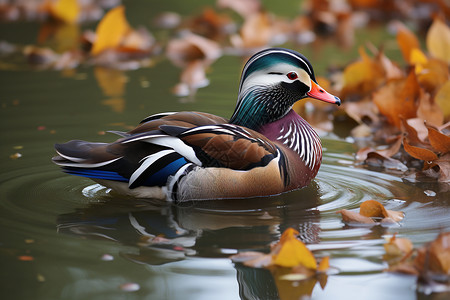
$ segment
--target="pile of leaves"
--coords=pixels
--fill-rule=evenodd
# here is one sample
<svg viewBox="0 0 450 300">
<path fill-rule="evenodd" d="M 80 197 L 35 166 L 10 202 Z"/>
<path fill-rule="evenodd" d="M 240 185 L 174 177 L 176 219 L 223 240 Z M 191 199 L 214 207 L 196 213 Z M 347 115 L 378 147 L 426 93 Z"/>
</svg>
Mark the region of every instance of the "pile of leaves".
<svg viewBox="0 0 450 300">
<path fill-rule="evenodd" d="M 361 59 L 347 66 L 343 72 L 343 84 L 339 94 L 345 100 L 344 108 L 347 114 L 359 124 L 352 132 L 353 136 L 360 140 L 366 139 L 375 142 L 376 148 L 371 146 L 360 149 L 357 154 L 357 159 L 369 165 L 405 172 L 412 169 L 418 169 L 422 171 L 412 174 L 408 177 L 415 180 L 423 177 L 434 178 L 441 182 L 450 182 L 450 78 L 449 74 L 450 52 L 450 29 L 443 19 L 436 17 L 426 35 L 427 52 L 422 50 L 418 38 L 403 24 L 397 24 L 397 41 L 407 65 L 403 69 L 387 58 L 381 50 L 371 48 L 375 55 L 370 57 L 362 47 L 360 51 Z"/>
</svg>

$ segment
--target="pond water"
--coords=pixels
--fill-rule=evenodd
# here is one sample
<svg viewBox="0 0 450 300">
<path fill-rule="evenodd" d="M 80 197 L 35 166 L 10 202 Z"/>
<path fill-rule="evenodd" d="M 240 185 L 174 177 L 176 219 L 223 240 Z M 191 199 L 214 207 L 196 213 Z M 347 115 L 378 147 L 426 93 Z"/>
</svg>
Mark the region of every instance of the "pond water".
<svg viewBox="0 0 450 300">
<path fill-rule="evenodd" d="M 63 174 L 49 159 L 54 155 L 53 144 L 73 139 L 112 141 L 115 137 L 104 130 L 126 130 L 150 114 L 167 111 L 198 110 L 229 117 L 233 111 L 242 61 L 239 57 L 225 56 L 213 64 L 209 73 L 210 85 L 198 91 L 194 99 L 180 99 L 169 92 L 178 80 L 179 70 L 166 60 L 159 61 L 154 67 L 128 71 L 114 71 L 119 79 L 118 92 L 112 96 L 97 82 L 98 72 L 113 72 L 92 67 L 80 67 L 72 72 L 38 71 L 26 67 L 0 71 L 0 152 L 1 156 L 0 183 L 0 298 L 5 299 L 279 299 L 293 299 L 312 288 L 312 299 L 443 299 L 449 295 L 437 294 L 426 295 L 416 292 L 416 277 L 382 272 L 388 266 L 382 260 L 385 237 L 394 234 L 411 239 L 416 247 L 434 239 L 440 231 L 450 230 L 450 194 L 434 183 L 423 185 L 407 183 L 400 175 L 362 168 L 354 161 L 355 145 L 345 134 L 322 136 L 325 153 L 323 164 L 315 181 L 307 188 L 278 196 L 246 200 L 193 202 L 178 206 L 153 200 L 134 200 L 118 196 L 87 179 Z M 301 238 L 314 252 L 317 257 L 330 256 L 330 263 L 335 272 L 329 276 L 324 288 L 313 281 L 294 283 L 276 281 L 268 270 L 247 268 L 231 262 L 229 256 L 243 250 L 268 251 L 270 243 L 278 240 L 282 232 L 289 227 L 297 228 Z M 396 227 L 347 227 L 336 212 L 341 209 L 356 209 L 364 200 L 377 199 L 389 209 L 405 211 L 406 218 Z M 0 25 L 7 30 L 26 33 L 18 42 L 31 43 L 36 35 L 35 23 Z M 341 55 L 338 49 L 328 46 L 330 55 L 325 57 L 334 62 L 349 61 L 354 50 Z M 318 56 L 310 59 L 320 75 L 328 62 Z M 336 123 L 337 131 L 348 132 L 348 127 Z M 144 18 L 137 7 L 130 7 L 139 18 Z M 436 196 L 426 196 L 425 190 L 435 190 Z M 158 236 L 169 239 L 168 243 L 158 243 Z M 304 53 L 314 53 L 313 49 L 305 45 Z"/>
</svg>

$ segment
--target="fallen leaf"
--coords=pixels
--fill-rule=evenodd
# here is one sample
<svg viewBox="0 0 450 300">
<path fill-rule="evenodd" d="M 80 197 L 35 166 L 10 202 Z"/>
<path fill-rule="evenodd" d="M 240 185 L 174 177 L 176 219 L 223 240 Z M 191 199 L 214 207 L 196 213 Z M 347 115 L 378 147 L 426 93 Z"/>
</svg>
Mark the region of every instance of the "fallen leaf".
<svg viewBox="0 0 450 300">
<path fill-rule="evenodd" d="M 446 80 L 448 81 L 440 87 L 436 94 L 434 99 L 435 103 L 439 106 L 441 111 L 443 112 L 444 118 L 446 122 L 450 120 L 450 100 L 449 102 L 450 96 L 450 80 Z"/>
<path fill-rule="evenodd" d="M 281 238 L 279 243 L 281 247 L 279 251 L 276 255 L 273 262 L 275 265 L 285 267 L 293 267 L 299 265 L 303 266 L 309 269 L 313 270 L 317 269 L 317 265 L 316 261 L 314 257 L 308 248 L 299 240 L 295 237 L 300 233 L 289 227 L 283 234 Z"/>
<path fill-rule="evenodd" d="M 417 110 L 417 116 L 432 125 L 437 126 L 441 126 L 444 122 L 444 116 L 438 105 L 434 102 L 429 94 L 421 90 L 420 92 L 418 109 Z"/>
<path fill-rule="evenodd" d="M 329 256 L 325 256 L 327 257 L 322 258 L 322 260 L 321 260 L 317 269 L 318 271 L 323 272 L 324 272 L 330 268 L 329 260 Z"/>
<path fill-rule="evenodd" d="M 415 73 L 412 70 L 405 79 L 400 79 L 390 80 L 386 85 L 382 87 L 373 94 L 373 100 L 382 115 L 386 116 L 389 123 L 401 129 L 401 119 L 402 117 L 407 119 L 416 117 L 417 108 L 418 106 L 416 101 L 420 94 L 420 90 Z"/>
<path fill-rule="evenodd" d="M 383 218 L 388 216 L 387 212 L 383 205 L 377 201 L 373 200 L 368 200 L 363 202 L 360 206 L 360 212 L 359 212 L 362 216 L 369 217 L 374 218 L 372 217 L 379 218 Z"/>
<path fill-rule="evenodd" d="M 429 269 L 433 272 L 450 275 L 450 233 L 449 232 L 445 233 L 441 233 L 434 241 L 430 243 L 428 248 L 429 250 Z"/>
<path fill-rule="evenodd" d="M 365 95 L 374 90 L 384 81 L 384 72 L 381 64 L 380 64 L 368 56 L 363 47 L 359 47 L 359 52 L 362 59 L 351 64 L 346 67 L 343 73 L 343 77 L 344 85 L 341 94 L 342 98 L 345 98 L 349 95 Z"/>
<path fill-rule="evenodd" d="M 80 6 L 77 0 L 58 0 L 50 2 L 49 6 L 50 14 L 57 19 L 67 23 L 74 23 L 78 20 L 80 12 Z"/>
<path fill-rule="evenodd" d="M 91 51 L 91 55 L 96 55 L 103 51 L 107 49 L 114 48 L 119 46 L 125 34 L 129 32 L 131 28 L 126 19 L 125 14 L 125 8 L 123 5 L 119 5 L 108 12 L 102 19 L 99 23 L 96 29 L 96 38 L 92 46 Z"/>
<path fill-rule="evenodd" d="M 268 13 L 264 12 L 260 12 L 255 14 L 248 16 L 241 28 L 239 36 L 231 40 L 235 47 L 240 48 L 257 48 L 269 45 L 274 33 L 273 30 L 273 25 L 270 17 Z"/>
<path fill-rule="evenodd" d="M 166 53 L 167 57 L 176 65 L 180 67 L 186 67 L 188 64 L 197 60 L 204 60 L 210 62 L 210 63 L 214 61 L 222 55 L 222 51 L 218 43 L 212 40 L 190 33 L 182 36 L 181 38 L 173 39 L 169 42 L 167 46 Z"/>
<path fill-rule="evenodd" d="M 432 147 L 439 152 L 443 154 L 450 152 L 450 136 L 448 136 L 442 133 L 436 128 L 427 124 L 425 124 L 428 130 L 428 138 Z"/>
<path fill-rule="evenodd" d="M 257 13 L 261 10 L 261 2 L 258 0 L 218 0 L 217 3 L 218 6 L 224 8 L 229 8 L 235 11 L 239 14 L 244 18 L 248 18 L 247 17 Z"/>
<path fill-rule="evenodd" d="M 407 141 L 405 137 L 403 140 L 403 145 L 406 152 L 413 157 L 417 159 L 422 160 L 426 162 L 431 162 L 438 159 L 438 157 L 433 151 L 423 148 L 410 145 Z"/>
<path fill-rule="evenodd" d="M 386 253 L 389 256 L 404 256 L 413 250 L 413 245 L 411 241 L 409 239 L 405 238 L 397 238 L 395 234 L 389 239 L 389 241 L 383 245 Z"/>
<path fill-rule="evenodd" d="M 396 25 L 397 33 L 396 38 L 404 59 L 407 62 L 411 64 L 411 54 L 412 50 L 416 49 L 420 49 L 420 44 L 418 39 L 415 34 L 404 25 L 401 23 L 397 23 Z"/>
<path fill-rule="evenodd" d="M 356 212 L 351 211 L 344 209 L 336 212 L 336 213 L 340 213 L 344 222 L 345 223 L 350 224 L 354 223 L 361 224 L 366 224 L 373 225 L 377 224 L 370 218 L 362 215 Z"/>
<path fill-rule="evenodd" d="M 438 17 L 436 17 L 427 33 L 426 39 L 426 43 L 428 51 L 430 52 L 432 56 L 442 60 L 450 64 L 450 29 L 445 22 Z"/>
</svg>

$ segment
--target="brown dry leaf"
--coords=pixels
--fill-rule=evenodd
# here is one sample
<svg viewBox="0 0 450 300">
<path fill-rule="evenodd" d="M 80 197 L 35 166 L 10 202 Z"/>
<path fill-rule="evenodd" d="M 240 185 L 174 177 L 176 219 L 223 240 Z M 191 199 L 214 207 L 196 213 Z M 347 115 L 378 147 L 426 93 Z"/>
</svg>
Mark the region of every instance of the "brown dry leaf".
<svg viewBox="0 0 450 300">
<path fill-rule="evenodd" d="M 417 111 L 417 115 L 418 117 L 435 126 L 441 126 L 444 122 L 444 116 L 438 105 L 432 100 L 430 95 L 422 90 L 420 90 L 419 105 Z"/>
<path fill-rule="evenodd" d="M 374 200 L 368 200 L 363 202 L 360 206 L 360 211 L 359 213 L 363 216 L 367 217 L 384 218 L 388 216 L 387 212 L 383 205 L 380 203 Z"/>
<path fill-rule="evenodd" d="M 418 39 L 415 34 L 404 25 L 401 23 L 397 23 L 397 33 L 396 38 L 404 59 L 407 62 L 411 64 L 411 51 L 414 49 L 420 49 L 420 44 Z"/>
<path fill-rule="evenodd" d="M 344 223 L 353 224 L 351 223 L 365 224 L 373 225 L 377 224 L 370 218 L 362 215 L 356 212 L 350 211 L 345 209 L 335 212 L 341 214 L 343 219 Z"/>
<path fill-rule="evenodd" d="M 407 135 L 409 143 L 415 145 L 419 145 L 423 144 L 426 139 L 428 135 L 428 131 L 424 124 L 424 120 L 420 118 L 412 118 L 405 121 L 403 129 L 407 134 Z"/>
<path fill-rule="evenodd" d="M 445 22 L 438 17 L 436 17 L 433 22 L 427 34 L 426 39 L 426 43 L 428 51 L 430 52 L 432 56 L 442 60 L 450 64 L 450 29 Z"/>
<path fill-rule="evenodd" d="M 384 86 L 378 90 L 373 95 L 373 100 L 382 115 L 386 116 L 387 121 L 398 128 L 401 128 L 401 117 L 408 119 L 416 116 L 417 108 L 418 106 L 416 100 L 420 94 L 420 90 L 415 73 L 411 71 L 406 79 L 395 80 L 391 80 Z"/>
<path fill-rule="evenodd" d="M 168 43 L 166 53 L 167 57 L 176 65 L 180 67 L 186 67 L 190 63 L 197 60 L 206 60 L 212 62 L 221 56 L 222 52 L 220 47 L 218 43 L 209 39 L 193 34 L 186 34 L 181 38 L 177 39 L 173 39 Z"/>
<path fill-rule="evenodd" d="M 427 124 L 425 124 L 428 130 L 428 138 L 432 147 L 439 152 L 443 154 L 450 152 L 450 136 L 448 136 L 442 133 L 436 128 Z"/>
<path fill-rule="evenodd" d="M 408 167 L 398 160 L 390 157 L 384 156 L 376 151 L 374 152 L 369 152 L 364 162 L 370 166 L 379 167 L 383 167 L 387 169 L 396 170 L 404 172 L 408 170 Z"/>
<path fill-rule="evenodd" d="M 263 47 L 269 45 L 274 33 L 273 30 L 273 24 L 271 18 L 268 13 L 264 12 L 260 12 L 255 14 L 250 15 L 245 21 L 241 28 L 239 37 L 235 37 L 232 41 L 235 47 L 240 48 L 256 48 Z"/>
<path fill-rule="evenodd" d="M 186 26 L 194 33 L 212 40 L 218 41 L 225 37 L 225 34 L 229 32 L 231 27 L 232 22 L 229 16 L 223 14 L 219 14 L 213 9 L 207 6 L 200 15 L 193 18 Z"/>
<path fill-rule="evenodd" d="M 430 162 L 434 161 L 438 159 L 438 157 L 433 151 L 423 148 L 410 145 L 407 141 L 405 137 L 403 140 L 403 145 L 406 152 L 413 157 L 417 159 L 422 160 L 426 162 Z"/>
<path fill-rule="evenodd" d="M 447 123 L 450 119 L 450 100 L 449 102 L 450 96 L 450 80 L 447 80 L 439 89 L 434 99 L 435 103 L 439 106 L 444 115 L 444 119 Z"/>
<path fill-rule="evenodd" d="M 352 102 L 344 103 L 343 107 L 348 116 L 360 124 L 362 123 L 364 118 L 368 118 L 373 123 L 379 122 L 378 109 L 370 99 L 364 98 L 363 100 L 356 102 Z M 301 103 L 302 101 L 296 102 Z"/>
<path fill-rule="evenodd" d="M 435 240 L 428 244 L 418 249 L 418 254 L 414 261 L 414 265 L 419 272 L 422 276 L 426 276 L 428 270 L 429 271 L 439 274 L 446 275 L 450 275 L 450 231 L 445 233 L 441 233 Z"/>
<path fill-rule="evenodd" d="M 91 51 L 91 55 L 96 55 L 107 49 L 114 48 L 118 47 L 124 37 L 131 29 L 131 28 L 126 19 L 125 12 L 125 8 L 122 4 L 110 10 L 102 19 L 99 23 L 96 29 L 96 39 L 92 46 Z"/>
<path fill-rule="evenodd" d="M 409 253 L 413 250 L 413 246 L 412 242 L 408 239 L 404 238 L 397 238 L 395 234 L 391 237 L 388 242 L 384 244 L 385 251 L 388 256 L 404 256 Z"/>
<path fill-rule="evenodd" d="M 438 180 L 440 182 L 450 182 L 450 154 L 448 153 L 439 158 L 438 160 L 434 161 L 434 165 L 435 164 L 439 167 Z"/>
<path fill-rule="evenodd" d="M 401 147 L 402 143 L 402 139 L 400 135 L 399 135 L 389 147 L 385 149 L 376 151 L 379 154 L 386 157 L 391 157 L 397 153 L 398 153 Z"/>
<path fill-rule="evenodd" d="M 217 3 L 218 6 L 224 8 L 229 8 L 235 11 L 239 14 L 244 18 L 248 18 L 247 17 L 257 13 L 261 10 L 261 4 L 259 0 L 218 0 Z"/>
</svg>

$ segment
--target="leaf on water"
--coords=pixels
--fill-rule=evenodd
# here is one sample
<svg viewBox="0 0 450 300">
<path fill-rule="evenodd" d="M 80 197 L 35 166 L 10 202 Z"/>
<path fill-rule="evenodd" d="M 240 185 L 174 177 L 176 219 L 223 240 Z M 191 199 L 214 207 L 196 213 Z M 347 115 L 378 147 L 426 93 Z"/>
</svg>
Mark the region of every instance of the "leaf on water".
<svg viewBox="0 0 450 300">
<path fill-rule="evenodd" d="M 409 239 L 405 238 L 397 238 L 395 234 L 389 239 L 389 241 L 388 242 L 384 244 L 384 248 L 387 255 L 392 257 L 397 256 L 404 256 L 409 253 L 413 250 L 413 245 L 411 241 Z"/>
<path fill-rule="evenodd" d="M 402 53 L 404 60 L 410 64 L 415 64 L 411 62 L 411 52 L 416 49 L 420 49 L 420 44 L 418 39 L 415 34 L 404 25 L 401 23 L 397 23 L 396 26 L 397 32 L 396 39 Z"/>
<path fill-rule="evenodd" d="M 386 210 L 382 204 L 377 201 L 373 200 L 368 200 L 363 202 L 360 206 L 360 213 L 343 209 L 335 213 L 341 213 L 344 223 L 352 225 L 362 224 L 373 225 L 380 224 L 380 223 L 375 222 L 372 218 L 381 219 L 382 217 L 381 224 L 389 225 L 395 224 L 402 220 L 404 216 L 404 213 L 400 211 L 396 211 Z"/>
<path fill-rule="evenodd" d="M 360 224 L 368 224 L 373 225 L 377 224 L 370 218 L 362 215 L 356 212 L 351 211 L 344 209 L 336 212 L 336 213 L 340 213 L 342 217 L 344 223 L 349 224 L 355 224 L 353 223 Z"/>
<path fill-rule="evenodd" d="M 387 169 L 396 170 L 404 172 L 408 170 L 408 167 L 398 160 L 390 157 L 385 156 L 377 151 L 368 152 L 366 158 L 364 162 L 370 166 L 379 167 L 383 167 Z"/>
<path fill-rule="evenodd" d="M 275 256 L 273 263 L 278 266 L 287 267 L 293 267 L 299 265 L 303 266 L 309 269 L 315 270 L 317 266 L 316 260 L 310 251 L 301 241 L 296 238 L 298 232 L 292 228 L 288 228 L 283 234 L 281 238 L 279 243 L 281 247 L 279 251 Z"/>
<path fill-rule="evenodd" d="M 450 136 L 446 135 L 442 133 L 436 128 L 433 126 L 426 124 L 425 125 L 428 130 L 428 138 L 432 147 L 437 151 L 443 154 L 450 152 Z"/>
<path fill-rule="evenodd" d="M 330 267 L 329 260 L 329 256 L 327 256 L 323 258 L 322 259 L 319 264 L 318 269 L 318 271 L 322 272 L 326 272 Z"/>
<path fill-rule="evenodd" d="M 406 152 L 413 157 L 417 159 L 422 160 L 426 162 L 430 162 L 434 161 L 438 159 L 438 156 L 432 151 L 424 148 L 413 146 L 409 144 L 406 138 L 404 138 L 403 141 L 403 146 Z"/>
<path fill-rule="evenodd" d="M 210 62 L 214 61 L 222 55 L 222 51 L 218 43 L 214 41 L 195 34 L 187 34 L 182 37 L 177 39 L 173 39 L 167 44 L 166 54 L 171 61 L 176 65 L 180 67 L 186 67 L 190 63 L 197 60 L 204 60 Z"/>
<path fill-rule="evenodd" d="M 91 51 L 91 55 L 96 55 L 107 49 L 114 48 L 119 46 L 123 38 L 131 29 L 126 19 L 125 12 L 125 8 L 122 4 L 110 10 L 102 19 L 99 23 L 96 29 L 96 38 L 92 46 Z"/>
<path fill-rule="evenodd" d="M 380 203 L 374 200 L 368 200 L 363 202 L 360 206 L 360 211 L 359 213 L 363 216 L 367 217 L 384 218 L 388 216 L 387 212 L 383 205 Z"/>
<path fill-rule="evenodd" d="M 424 259 L 419 259 L 419 261 L 423 261 L 425 264 L 423 269 L 427 269 L 431 271 L 436 273 L 450 275 L 450 232 L 442 233 L 433 241 L 425 247 L 426 251 L 422 253 L 429 257 L 424 257 Z"/>
<path fill-rule="evenodd" d="M 52 16 L 57 19 L 67 23 L 75 23 L 78 19 L 80 12 L 80 6 L 77 0 L 56 0 L 49 3 L 49 11 Z"/>
<path fill-rule="evenodd" d="M 445 22 L 438 17 L 436 17 L 433 22 L 427 34 L 426 39 L 426 43 L 428 51 L 430 52 L 432 56 L 442 60 L 450 64 L 450 29 Z"/>
</svg>

